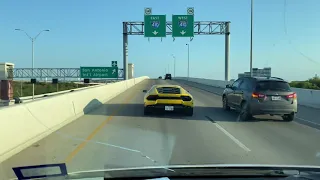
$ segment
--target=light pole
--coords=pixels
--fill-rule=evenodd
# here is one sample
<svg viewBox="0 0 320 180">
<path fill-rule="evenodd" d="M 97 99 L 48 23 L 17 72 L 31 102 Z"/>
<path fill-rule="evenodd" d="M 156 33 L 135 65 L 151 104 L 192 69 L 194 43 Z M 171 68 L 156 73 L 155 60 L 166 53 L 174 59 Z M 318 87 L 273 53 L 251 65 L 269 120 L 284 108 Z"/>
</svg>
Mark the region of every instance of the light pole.
<svg viewBox="0 0 320 180">
<path fill-rule="evenodd" d="M 188 46 L 188 64 L 187 75 L 189 81 L 189 43 L 185 44 Z"/>
<path fill-rule="evenodd" d="M 251 0 L 251 25 L 250 40 L 250 75 L 252 78 L 253 74 L 253 70 L 252 66 L 253 62 L 251 61 L 253 61 L 252 57 L 253 58 L 252 52 L 252 48 L 253 40 L 252 41 L 253 37 L 253 0 Z"/>
<path fill-rule="evenodd" d="M 32 38 L 27 32 L 22 29 L 14 29 L 17 31 L 21 31 L 25 33 L 27 37 L 31 40 L 32 44 L 32 79 L 34 76 L 34 72 L 33 74 L 34 68 L 34 42 L 41 33 L 45 31 L 51 31 L 47 29 L 45 30 L 41 30 L 36 36 Z M 33 87 L 32 98 L 34 101 L 34 84 L 33 82 Z"/>
<path fill-rule="evenodd" d="M 174 78 L 175 76 L 175 69 L 176 57 L 172 54 L 170 55 L 173 57 L 174 61 Z"/>
</svg>

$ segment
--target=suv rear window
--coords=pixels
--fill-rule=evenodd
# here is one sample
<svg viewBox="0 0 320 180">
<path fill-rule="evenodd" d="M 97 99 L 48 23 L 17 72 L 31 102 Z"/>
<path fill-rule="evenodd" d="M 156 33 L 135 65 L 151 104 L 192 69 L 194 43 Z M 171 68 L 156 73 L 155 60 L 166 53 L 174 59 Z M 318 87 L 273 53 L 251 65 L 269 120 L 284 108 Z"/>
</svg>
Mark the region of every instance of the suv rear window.
<svg viewBox="0 0 320 180">
<path fill-rule="evenodd" d="M 290 87 L 288 83 L 283 81 L 259 81 L 258 83 L 257 81 L 256 87 L 256 91 L 268 91 L 266 90 L 273 91 L 287 91 L 285 92 L 291 91 Z"/>
</svg>

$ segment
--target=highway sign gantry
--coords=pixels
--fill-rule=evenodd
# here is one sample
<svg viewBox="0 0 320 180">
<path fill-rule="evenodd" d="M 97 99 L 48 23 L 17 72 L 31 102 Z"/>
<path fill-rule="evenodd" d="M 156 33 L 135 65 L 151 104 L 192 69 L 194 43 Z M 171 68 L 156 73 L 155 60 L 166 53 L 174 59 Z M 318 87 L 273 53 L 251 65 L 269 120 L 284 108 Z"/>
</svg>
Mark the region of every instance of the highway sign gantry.
<svg viewBox="0 0 320 180">
<path fill-rule="evenodd" d="M 144 36 L 147 37 L 166 37 L 166 15 L 145 15 L 144 18 Z"/>
<path fill-rule="evenodd" d="M 118 78 L 118 67 L 80 67 L 80 78 Z"/>
<path fill-rule="evenodd" d="M 194 16 L 192 15 L 172 15 L 172 37 L 194 37 Z"/>
<path fill-rule="evenodd" d="M 112 61 L 111 63 L 112 67 L 117 67 L 117 61 Z"/>
</svg>

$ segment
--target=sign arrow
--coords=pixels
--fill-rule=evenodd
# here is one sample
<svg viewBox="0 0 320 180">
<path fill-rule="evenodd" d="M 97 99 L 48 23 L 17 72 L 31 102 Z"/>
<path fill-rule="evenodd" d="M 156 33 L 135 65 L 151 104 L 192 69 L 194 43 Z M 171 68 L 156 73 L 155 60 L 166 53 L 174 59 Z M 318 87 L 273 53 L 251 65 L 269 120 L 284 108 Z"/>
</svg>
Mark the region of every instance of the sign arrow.
<svg viewBox="0 0 320 180">
<path fill-rule="evenodd" d="M 116 71 L 116 69 L 113 69 L 112 73 L 113 75 Z"/>
<path fill-rule="evenodd" d="M 182 34 L 180 35 L 184 35 L 186 33 L 183 29 L 180 33 Z"/>
<path fill-rule="evenodd" d="M 152 33 L 155 35 L 159 34 L 158 33 L 155 29 Z"/>
</svg>

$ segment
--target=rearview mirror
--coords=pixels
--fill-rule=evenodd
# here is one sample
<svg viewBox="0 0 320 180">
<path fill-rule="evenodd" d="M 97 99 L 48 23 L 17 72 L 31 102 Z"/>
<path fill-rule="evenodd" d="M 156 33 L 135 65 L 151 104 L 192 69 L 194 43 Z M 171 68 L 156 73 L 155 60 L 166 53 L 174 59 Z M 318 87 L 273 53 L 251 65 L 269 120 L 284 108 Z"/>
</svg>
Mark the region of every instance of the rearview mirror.
<svg viewBox="0 0 320 180">
<path fill-rule="evenodd" d="M 143 90 L 144 93 L 148 92 L 146 91 L 148 90 Z"/>
<path fill-rule="evenodd" d="M 228 84 L 227 83 L 226 88 L 231 88 L 231 86 L 232 85 Z"/>
</svg>

